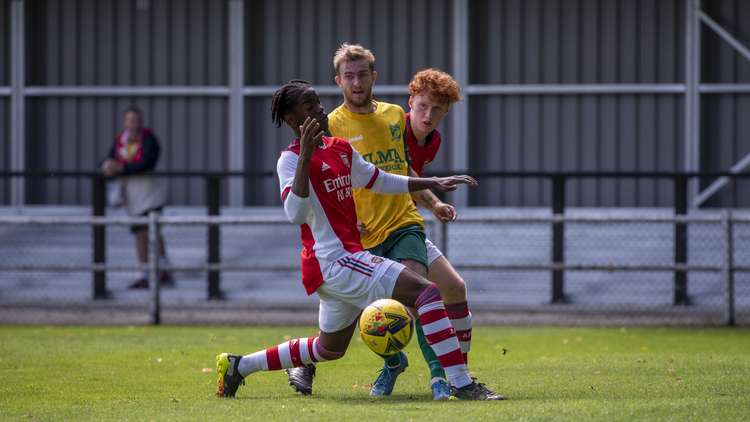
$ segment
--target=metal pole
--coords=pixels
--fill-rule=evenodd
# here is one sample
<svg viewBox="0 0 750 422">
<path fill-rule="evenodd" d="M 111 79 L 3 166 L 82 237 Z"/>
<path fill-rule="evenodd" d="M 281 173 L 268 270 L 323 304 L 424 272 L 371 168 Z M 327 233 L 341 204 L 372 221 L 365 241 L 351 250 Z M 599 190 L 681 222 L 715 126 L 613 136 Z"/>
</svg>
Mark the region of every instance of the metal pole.
<svg viewBox="0 0 750 422">
<path fill-rule="evenodd" d="M 510 96 L 527 95 L 601 95 L 624 94 L 685 94 L 686 88 L 685 83 L 598 83 L 596 84 L 474 84 L 462 85 L 462 93 L 470 96 L 483 95 Z M 46 85 L 42 86 L 24 86 L 24 97 L 112 97 L 157 96 L 170 97 L 174 96 L 205 97 L 227 97 L 232 94 L 230 86 L 221 85 L 195 86 L 172 85 L 168 86 L 155 85 L 149 86 L 117 85 L 81 85 L 71 86 Z M 703 83 L 699 85 L 699 92 L 708 94 L 737 93 L 750 93 L 750 83 Z M 242 96 L 253 97 L 268 97 L 278 89 L 280 85 L 255 85 L 242 87 Z M 376 85 L 374 89 L 377 95 L 408 95 L 407 85 Z M 341 96 L 340 88 L 334 85 L 317 85 L 316 90 L 321 97 Z M 12 90 L 8 87 L 0 87 L 0 96 L 10 96 Z"/>
<path fill-rule="evenodd" d="M 469 96 L 466 89 L 469 83 L 468 75 L 469 71 L 469 0 L 454 0 L 453 5 L 453 56 L 452 61 L 453 77 L 463 89 L 464 98 L 462 102 L 454 104 L 451 111 L 451 138 L 450 142 L 452 146 L 451 165 L 454 171 L 464 171 L 469 168 L 468 119 Z M 468 189 L 458 189 L 451 194 L 451 199 L 456 207 L 465 207 L 468 203 Z"/>
<path fill-rule="evenodd" d="M 560 221 L 552 223 L 552 264 L 564 265 L 565 246 L 564 235 L 565 232 L 564 223 Z M 566 178 L 563 176 L 554 176 L 552 180 L 552 212 L 553 216 L 564 215 L 565 209 L 565 194 Z M 555 304 L 566 303 L 566 299 L 564 291 L 564 270 L 560 269 L 556 269 L 551 272 L 552 294 L 551 303 Z"/>
<path fill-rule="evenodd" d="M 720 177 L 710 184 L 707 188 L 702 191 L 698 197 L 694 199 L 693 206 L 698 207 L 731 181 L 729 177 L 723 176 L 725 177 Z M 729 170 L 730 173 L 735 174 L 741 173 L 746 168 L 750 165 L 750 152 L 732 166 Z"/>
<path fill-rule="evenodd" d="M 221 97 L 231 95 L 228 86 L 179 86 L 173 85 L 169 86 L 155 85 L 148 86 L 126 85 L 82 85 L 70 86 L 46 85 L 44 86 L 29 86 L 25 88 L 25 95 L 29 97 L 124 97 L 144 96 L 165 97 L 179 96 L 188 97 Z"/>
<path fill-rule="evenodd" d="M 207 207 L 208 215 L 220 215 L 220 199 L 221 179 L 217 176 L 209 176 L 206 180 L 206 189 Z M 221 239 L 220 226 L 216 224 L 208 224 L 207 253 L 207 258 L 208 264 L 219 264 L 221 255 L 220 246 Z M 208 300 L 215 300 L 223 299 L 223 295 L 220 289 L 220 271 L 216 270 L 211 270 L 207 272 L 208 290 Z"/>
<path fill-rule="evenodd" d="M 159 325 L 161 321 L 160 308 L 159 252 L 158 243 L 158 213 L 154 211 L 148 213 L 149 221 L 148 228 L 149 286 L 151 295 L 150 312 L 150 321 L 152 325 Z"/>
<path fill-rule="evenodd" d="M 595 84 L 474 84 L 464 87 L 464 93 L 471 95 L 553 95 L 557 96 L 564 95 L 600 95 L 623 94 L 685 94 L 685 84 L 663 83 L 597 83 Z"/>
<path fill-rule="evenodd" d="M 731 46 L 742 56 L 747 60 L 750 61 L 750 50 L 745 45 L 726 30 L 718 23 L 698 8 L 697 13 L 698 19 L 702 21 L 726 42 Z"/>
<path fill-rule="evenodd" d="M 725 282 L 725 296 L 726 304 L 724 318 L 724 323 L 728 326 L 735 326 L 735 303 L 734 270 L 734 255 L 733 223 L 731 210 L 725 210 L 723 215 L 724 237 L 725 244 L 723 274 Z"/>
<path fill-rule="evenodd" d="M 699 88 L 700 92 L 704 94 L 725 94 L 729 93 L 744 94 L 750 93 L 750 84 L 744 83 L 702 83 Z"/>
<path fill-rule="evenodd" d="M 229 5 L 229 84 L 230 88 L 229 105 L 229 168 L 233 171 L 241 171 L 245 170 L 244 127 L 244 98 L 243 91 L 244 69 L 244 24 L 243 1 L 239 0 L 230 0 Z M 230 177 L 229 182 L 229 204 L 233 206 L 244 206 L 244 177 Z"/>
<path fill-rule="evenodd" d="M 24 171 L 26 166 L 25 159 L 26 144 L 25 133 L 25 99 L 24 95 L 25 75 L 25 65 L 24 2 L 20 0 L 13 0 L 11 4 L 11 29 L 10 33 L 11 43 L 11 105 L 10 162 L 12 171 Z M 25 203 L 25 178 L 11 178 L 11 205 L 21 208 Z"/>
<path fill-rule="evenodd" d="M 682 222 L 675 222 L 674 257 L 674 261 L 675 265 L 686 264 L 688 260 L 688 228 L 686 223 Z M 688 202 L 688 178 L 685 176 L 678 176 L 674 178 L 674 214 L 677 216 L 683 216 L 687 214 Z M 683 270 L 676 270 L 674 273 L 674 294 L 673 305 L 689 305 L 687 272 Z"/>
<path fill-rule="evenodd" d="M 106 215 L 106 180 L 103 175 L 96 175 L 91 179 L 92 193 L 92 215 L 96 217 Z M 107 248 L 106 239 L 106 226 L 100 225 L 96 225 L 92 227 L 92 258 L 94 265 L 106 263 Z M 106 271 L 102 270 L 96 270 L 92 272 L 93 288 L 93 295 L 94 299 L 106 299 L 110 296 L 106 288 Z"/>
<path fill-rule="evenodd" d="M 700 65 L 701 59 L 700 36 L 700 22 L 699 13 L 701 6 L 700 0 L 685 0 L 685 15 L 686 19 L 685 26 L 685 86 L 684 127 L 685 133 L 684 150 L 685 158 L 684 167 L 685 171 L 698 171 L 700 167 L 700 132 L 701 128 L 700 113 Z M 700 179 L 690 180 L 689 193 L 691 198 L 698 198 L 699 188 Z"/>
</svg>

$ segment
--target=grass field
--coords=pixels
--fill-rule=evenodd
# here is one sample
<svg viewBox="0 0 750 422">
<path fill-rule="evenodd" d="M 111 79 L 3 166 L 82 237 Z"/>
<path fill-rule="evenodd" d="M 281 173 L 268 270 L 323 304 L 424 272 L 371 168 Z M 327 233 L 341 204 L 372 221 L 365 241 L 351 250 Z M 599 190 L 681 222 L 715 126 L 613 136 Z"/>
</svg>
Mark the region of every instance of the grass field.
<svg viewBox="0 0 750 422">
<path fill-rule="evenodd" d="M 391 398 L 369 399 L 368 385 L 375 377 L 380 361 L 357 339 L 344 360 L 320 365 L 313 397 L 293 395 L 282 372 L 252 375 L 234 400 L 215 398 L 214 354 L 221 351 L 248 352 L 283 341 L 285 337 L 312 334 L 313 328 L 143 327 L 101 328 L 55 327 L 1 327 L 0 338 L 0 418 L 26 420 L 98 419 L 163 420 L 329 420 L 518 420 L 559 419 L 640 420 L 750 420 L 750 331 L 741 329 L 593 328 L 475 328 L 471 365 L 475 375 L 510 398 L 504 402 L 430 402 L 427 386 L 428 375 L 415 344 L 407 348 L 411 363 Z"/>
</svg>

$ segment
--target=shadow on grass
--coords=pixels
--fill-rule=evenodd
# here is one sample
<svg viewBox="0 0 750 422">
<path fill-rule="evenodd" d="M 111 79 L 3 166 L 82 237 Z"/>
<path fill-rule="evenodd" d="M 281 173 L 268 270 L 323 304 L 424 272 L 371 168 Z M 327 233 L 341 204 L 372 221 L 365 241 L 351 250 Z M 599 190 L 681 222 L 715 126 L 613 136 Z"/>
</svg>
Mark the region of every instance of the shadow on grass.
<svg viewBox="0 0 750 422">
<path fill-rule="evenodd" d="M 288 397 L 282 397 L 272 394 L 257 394 L 245 395 L 233 398 L 235 400 L 277 400 L 282 399 L 287 400 L 294 399 L 314 401 L 323 401 L 335 403 L 358 404 L 365 405 L 375 403 L 416 403 L 423 402 L 428 403 L 433 402 L 432 397 L 428 394 L 413 394 L 403 393 L 401 394 L 395 393 L 387 397 L 372 397 L 366 394 L 356 393 L 350 393 L 337 395 L 319 394 L 315 394 L 311 396 L 305 396 L 298 394 L 290 393 Z"/>
<path fill-rule="evenodd" d="M 235 400 L 267 400 L 276 401 L 280 399 L 287 400 L 296 399 L 313 402 L 325 402 L 358 406 L 366 406 L 374 404 L 385 405 L 391 404 L 396 405 L 408 403 L 409 404 L 431 404 L 436 403 L 432 398 L 430 394 L 423 394 L 395 393 L 387 397 L 372 397 L 368 395 L 357 393 L 348 393 L 339 395 L 317 394 L 310 396 L 306 396 L 291 394 L 287 397 L 280 397 L 277 395 L 268 395 L 264 394 L 236 397 Z M 518 398 L 513 398 L 513 401 L 531 401 L 538 400 L 538 397 L 522 397 Z M 453 399 L 439 403 L 465 403 L 465 401 Z M 489 402 L 501 403 L 505 401 L 491 401 Z"/>
</svg>

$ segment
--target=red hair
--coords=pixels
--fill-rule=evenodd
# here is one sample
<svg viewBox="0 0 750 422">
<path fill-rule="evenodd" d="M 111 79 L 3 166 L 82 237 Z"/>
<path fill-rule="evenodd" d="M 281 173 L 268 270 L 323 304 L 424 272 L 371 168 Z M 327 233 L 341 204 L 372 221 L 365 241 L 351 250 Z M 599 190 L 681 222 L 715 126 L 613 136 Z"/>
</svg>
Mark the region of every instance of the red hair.
<svg viewBox="0 0 750 422">
<path fill-rule="evenodd" d="M 415 74 L 409 85 L 409 94 L 413 96 L 416 95 L 428 95 L 433 99 L 443 103 L 451 104 L 462 100 L 459 85 L 451 75 L 437 69 L 430 68 L 422 70 Z"/>
</svg>

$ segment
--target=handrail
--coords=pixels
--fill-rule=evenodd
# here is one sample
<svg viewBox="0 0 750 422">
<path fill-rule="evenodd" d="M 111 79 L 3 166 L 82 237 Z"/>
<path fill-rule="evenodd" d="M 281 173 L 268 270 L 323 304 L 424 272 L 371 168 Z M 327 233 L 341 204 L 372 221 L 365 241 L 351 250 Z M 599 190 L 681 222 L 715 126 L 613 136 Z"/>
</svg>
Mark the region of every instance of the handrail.
<svg viewBox="0 0 750 422">
<path fill-rule="evenodd" d="M 610 216 L 573 216 L 561 214 L 546 216 L 511 216 L 485 217 L 463 216 L 452 224 L 543 224 L 560 222 L 578 224 L 625 224 L 629 223 L 648 224 L 670 224 L 679 223 L 718 224 L 724 221 L 722 217 L 706 216 L 678 215 L 671 216 L 645 215 L 634 217 Z M 148 217 L 110 216 L 106 217 L 90 216 L 40 216 L 9 215 L 0 217 L 0 225 L 86 225 L 95 226 L 148 224 Z M 158 221 L 160 225 L 207 225 L 211 224 L 226 225 L 271 224 L 287 225 L 292 224 L 282 217 L 236 216 L 205 216 L 201 215 L 189 216 L 173 216 L 167 215 L 159 217 Z M 731 219 L 732 223 L 750 224 L 750 216 L 741 216 L 733 215 Z M 425 220 L 430 224 L 437 222 L 433 217 Z"/>
<path fill-rule="evenodd" d="M 726 177 L 733 179 L 750 179 L 750 173 L 715 172 L 631 171 L 607 172 L 585 171 L 557 171 L 553 172 L 497 171 L 475 170 L 470 171 L 456 171 L 456 173 L 469 173 L 479 178 L 546 178 L 551 184 L 550 194 L 551 215 L 542 217 L 526 217 L 514 220 L 506 219 L 506 223 L 528 223 L 551 224 L 552 244 L 551 252 L 552 262 L 556 267 L 551 271 L 552 285 L 550 302 L 555 303 L 566 303 L 564 270 L 565 258 L 565 224 L 575 223 L 604 224 L 619 221 L 610 217 L 600 221 L 589 217 L 565 217 L 567 186 L 570 181 L 583 178 L 604 179 L 642 178 L 657 179 L 667 179 L 671 181 L 674 218 L 657 216 L 649 219 L 640 217 L 639 221 L 645 223 L 670 223 L 674 225 L 674 301 L 675 305 L 690 305 L 687 271 L 682 269 L 688 262 L 689 238 L 687 228 L 688 224 L 701 224 L 717 222 L 707 217 L 688 214 L 689 208 L 689 180 L 696 178 Z M 232 177 L 259 178 L 275 178 L 273 170 L 235 171 L 176 171 L 156 171 L 149 173 L 155 177 L 196 177 L 203 178 L 207 212 L 210 217 L 198 223 L 168 219 L 176 217 L 161 217 L 159 224 L 208 224 L 207 248 L 208 263 L 213 264 L 221 262 L 221 234 L 218 224 L 240 224 L 242 222 L 232 223 L 232 217 L 222 220 L 211 220 L 221 214 L 221 201 L 222 181 Z M 87 177 L 91 182 L 91 199 L 92 215 L 102 219 L 106 214 L 106 178 L 98 171 L 0 171 L 0 179 L 17 177 L 42 178 Z M 105 223 L 92 224 L 92 251 L 94 264 L 106 263 L 106 236 Z M 107 297 L 106 282 L 106 271 L 93 271 L 93 296 L 98 299 Z M 221 299 L 220 272 L 211 270 L 207 274 L 209 299 Z M 447 226 L 442 227 L 440 239 L 447 239 Z M 476 220 L 475 223 L 498 224 L 488 220 Z M 443 241 L 442 246 L 447 256 L 447 243 Z M 124 219 L 114 224 L 129 224 Z M 743 223 L 742 219 L 735 219 L 734 223 Z M 148 223 L 143 220 L 138 220 L 139 224 Z M 282 224 L 282 221 L 268 224 Z"/>
<path fill-rule="evenodd" d="M 693 178 L 697 177 L 714 178 L 722 177 L 737 178 L 750 178 L 750 173 L 740 173 L 727 171 L 719 172 L 707 172 L 655 171 L 651 172 L 635 171 L 494 171 L 469 169 L 461 170 L 447 170 L 436 172 L 427 172 L 424 176 L 436 176 L 454 174 L 468 174 L 478 177 L 529 178 L 553 178 L 557 177 L 572 178 L 675 178 L 682 177 Z M 166 171 L 158 170 L 147 174 L 157 177 L 275 177 L 276 173 L 272 170 L 254 171 L 235 171 L 173 170 Z M 101 172 L 97 171 L 45 170 L 17 171 L 8 171 L 2 170 L 0 174 L 0 178 L 15 177 L 103 177 Z"/>
<path fill-rule="evenodd" d="M 597 263 L 572 263 L 552 256 L 551 262 L 528 263 L 456 264 L 458 270 L 515 271 L 548 271 L 561 277 L 552 279 L 554 289 L 565 271 L 631 272 L 636 271 L 658 272 L 667 271 L 685 275 L 689 272 L 706 272 L 723 274 L 727 293 L 727 323 L 731 325 L 734 320 L 734 274 L 741 272 L 750 272 L 750 267 L 736 266 L 731 258 L 725 259 L 723 265 L 695 265 L 675 258 L 673 264 L 616 264 L 611 262 Z M 151 310 L 152 321 L 157 325 L 160 320 L 160 307 L 158 273 L 164 270 L 189 271 L 205 271 L 214 277 L 209 279 L 209 298 L 217 299 L 223 296 L 219 288 L 219 275 L 221 271 L 274 271 L 299 272 L 297 265 L 249 264 L 221 263 L 218 254 L 207 262 L 196 265 L 161 265 L 154 252 L 147 266 L 112 265 L 95 259 L 91 264 L 70 264 L 45 266 L 31 265 L 0 265 L 0 271 L 33 272 L 55 271 L 64 272 L 91 271 L 95 274 L 104 274 L 109 271 L 149 270 L 152 291 Z M 156 233 L 161 225 L 204 225 L 217 231 L 221 225 L 247 225 L 290 224 L 282 217 L 200 215 L 188 216 L 161 216 L 153 211 L 146 217 L 66 216 L 36 216 L 0 215 L 0 225 L 88 225 L 102 229 L 107 225 L 148 224 L 150 248 L 156 252 Z M 603 224 L 619 223 L 656 224 L 670 224 L 687 229 L 687 224 L 720 224 L 724 233 L 725 256 L 733 256 L 733 223 L 750 224 L 750 215 L 740 217 L 726 210 L 720 217 L 679 214 L 670 216 L 654 214 L 627 217 L 602 215 L 594 216 L 569 216 L 561 213 L 545 216 L 496 216 L 491 218 L 466 216 L 452 224 L 549 224 L 554 228 L 566 223 Z M 443 225 L 441 240 L 447 241 L 447 225 Z M 552 231 L 553 243 L 562 239 Z M 436 224 L 435 218 L 427 218 L 426 224 Z M 565 298 L 562 288 L 557 297 Z M 685 305 L 690 303 L 675 302 L 675 305 Z M 551 303 L 566 303 L 566 299 L 556 302 Z"/>
</svg>

